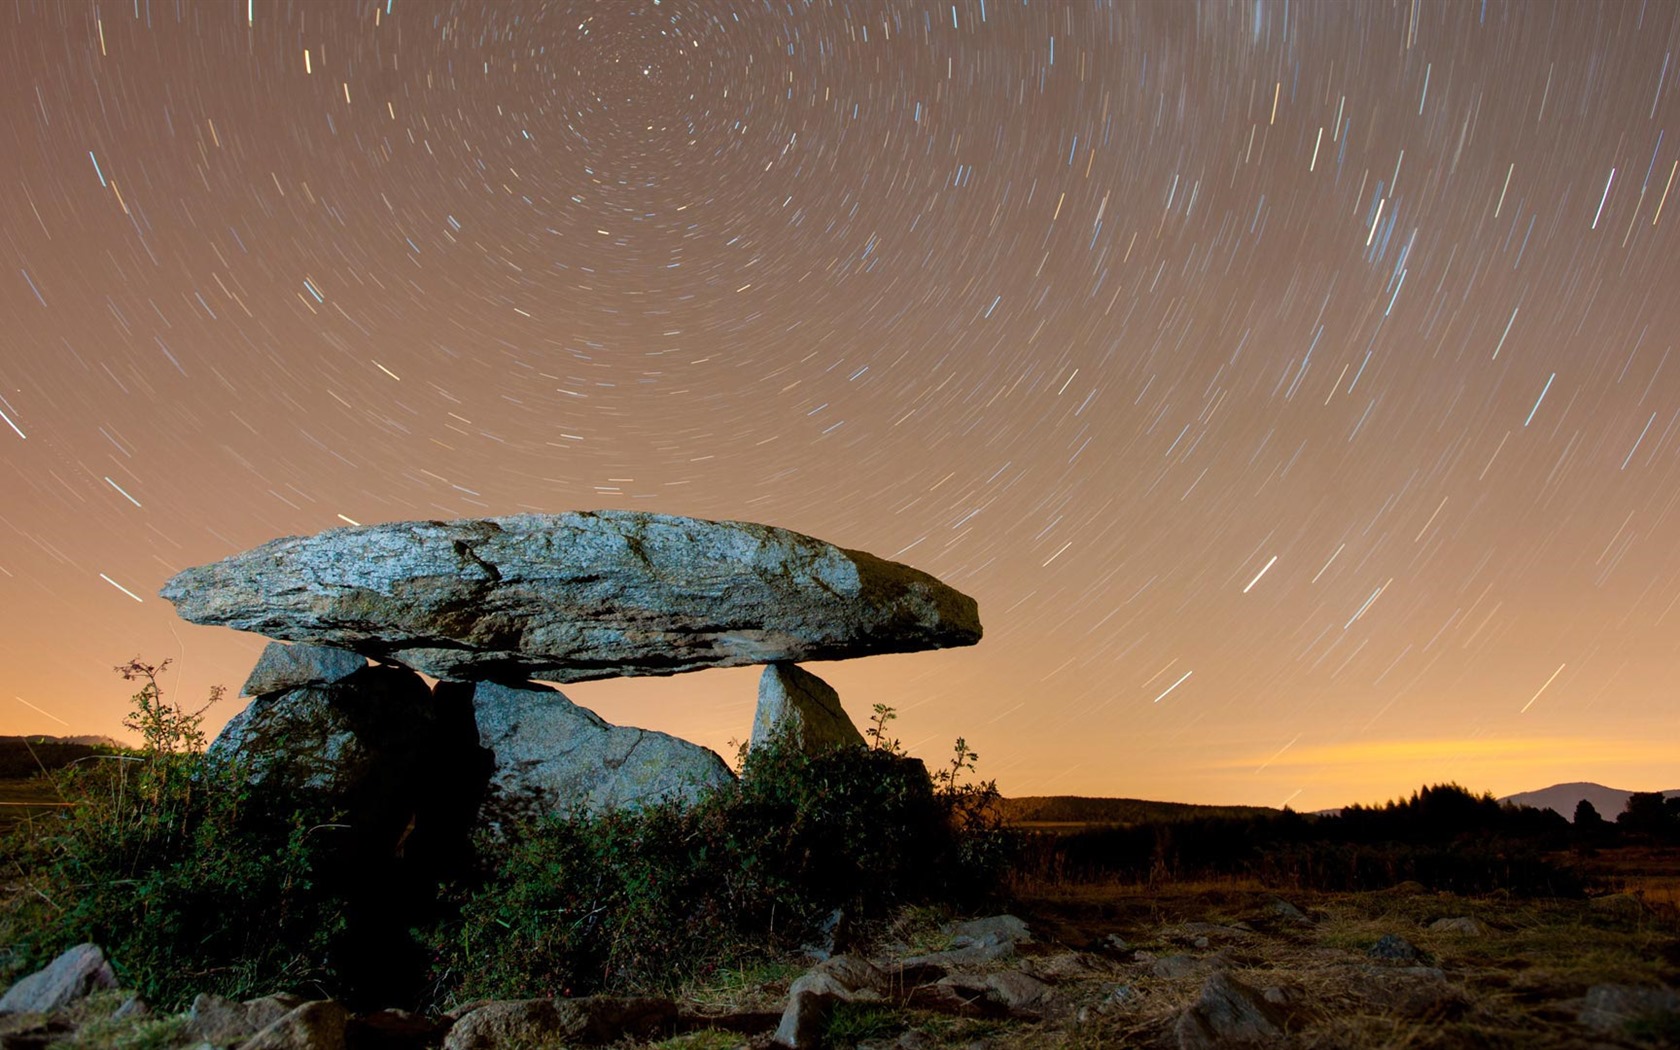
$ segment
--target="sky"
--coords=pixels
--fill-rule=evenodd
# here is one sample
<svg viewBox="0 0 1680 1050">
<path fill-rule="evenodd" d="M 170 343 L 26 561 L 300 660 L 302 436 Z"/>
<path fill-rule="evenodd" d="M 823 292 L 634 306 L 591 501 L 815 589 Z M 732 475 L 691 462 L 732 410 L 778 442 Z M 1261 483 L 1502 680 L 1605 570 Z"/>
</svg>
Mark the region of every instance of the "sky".
<svg viewBox="0 0 1680 1050">
<path fill-rule="evenodd" d="M 978 647 L 814 665 L 861 724 L 884 702 L 906 747 L 937 763 L 962 735 L 1006 794 L 1080 794 L 1317 808 L 1389 798 L 1446 779 L 1502 794 L 1580 779 L 1635 790 L 1680 788 L 1680 3 L 1646 2 L 1096 3 L 691 0 L 534 3 L 19 0 L 0 11 L 0 733 L 122 733 L 131 687 L 110 670 L 133 657 L 173 661 L 163 684 L 184 703 L 242 682 L 264 639 L 181 622 L 155 592 L 171 574 L 275 538 L 359 523 L 620 507 L 773 524 L 918 566 L 977 598 L 986 633 Z M 568 686 L 568 695 L 612 720 L 676 733 L 730 754 L 752 724 L 756 668 Z M 212 730 L 238 711 L 232 698 L 206 712 Z"/>
</svg>

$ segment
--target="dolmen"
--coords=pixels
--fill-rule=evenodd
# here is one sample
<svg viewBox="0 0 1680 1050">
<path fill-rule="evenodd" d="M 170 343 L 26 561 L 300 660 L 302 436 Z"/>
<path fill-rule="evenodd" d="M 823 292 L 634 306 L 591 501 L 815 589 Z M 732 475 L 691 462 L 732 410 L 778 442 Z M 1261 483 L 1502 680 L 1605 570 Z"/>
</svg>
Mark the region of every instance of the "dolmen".
<svg viewBox="0 0 1680 1050">
<path fill-rule="evenodd" d="M 241 692 L 253 698 L 212 743 L 212 753 L 247 762 L 250 780 L 331 793 L 350 809 L 406 838 L 426 824 L 490 823 L 535 813 L 604 813 L 675 797 L 692 800 L 734 776 L 720 757 L 704 747 L 654 730 L 612 725 L 539 680 L 562 683 L 622 676 L 672 675 L 709 668 L 764 664 L 751 746 L 779 737 L 806 751 L 863 742 L 832 688 L 796 663 L 971 645 L 983 634 L 974 600 L 920 570 L 770 525 L 612 510 L 356 526 L 277 540 L 170 578 L 161 593 L 188 622 L 232 627 L 273 638 Z"/>
</svg>

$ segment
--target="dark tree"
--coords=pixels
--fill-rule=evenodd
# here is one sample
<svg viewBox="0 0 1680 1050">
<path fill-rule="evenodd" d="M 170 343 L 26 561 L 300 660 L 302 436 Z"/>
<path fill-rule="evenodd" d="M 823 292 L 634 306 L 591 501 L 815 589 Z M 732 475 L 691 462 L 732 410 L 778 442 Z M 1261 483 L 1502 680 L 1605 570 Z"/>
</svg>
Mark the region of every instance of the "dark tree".
<svg viewBox="0 0 1680 1050">
<path fill-rule="evenodd" d="M 1635 792 L 1629 796 L 1623 813 L 1618 816 L 1617 825 L 1624 830 L 1659 835 L 1669 832 L 1674 826 L 1674 817 L 1666 805 L 1663 795 L 1658 792 Z"/>
<path fill-rule="evenodd" d="M 1590 801 L 1584 798 L 1578 802 L 1574 812 L 1573 821 L 1576 828 L 1581 831 L 1594 830 L 1601 828 L 1605 823 L 1604 819 Z"/>
</svg>

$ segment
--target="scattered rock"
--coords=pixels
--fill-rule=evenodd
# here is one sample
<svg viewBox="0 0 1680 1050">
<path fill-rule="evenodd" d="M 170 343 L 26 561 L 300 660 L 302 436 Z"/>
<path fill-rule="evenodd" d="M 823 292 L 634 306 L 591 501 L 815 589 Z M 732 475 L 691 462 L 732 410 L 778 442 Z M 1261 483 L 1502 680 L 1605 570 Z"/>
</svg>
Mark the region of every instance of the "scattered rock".
<svg viewBox="0 0 1680 1050">
<path fill-rule="evenodd" d="M 348 1011 L 337 1002 L 326 1000 L 302 1003 L 264 1027 L 239 1046 L 239 1050 L 344 1050 L 347 1024 L 349 1017 Z"/>
<path fill-rule="evenodd" d="M 44 968 L 17 981 L 0 998 L 0 1013 L 50 1013 L 86 996 L 96 990 L 116 987 L 115 975 L 99 947 L 90 943 L 83 943 L 66 950 Z"/>
<path fill-rule="evenodd" d="M 1075 980 L 1111 974 L 1113 970 L 1103 957 L 1072 951 L 1060 951 L 1021 960 L 1021 968 L 1032 976 L 1053 981 Z"/>
<path fill-rule="evenodd" d="M 183 618 L 393 660 L 441 679 L 575 681 L 617 676 L 666 675 L 718 666 L 831 659 L 974 644 L 982 636 L 975 601 L 923 572 L 780 528 L 625 511 L 599 511 L 438 522 L 405 522 L 334 529 L 309 537 L 289 537 L 177 575 L 161 590 Z"/>
<path fill-rule="evenodd" d="M 400 1009 L 385 1009 L 352 1017 L 346 1030 L 346 1042 L 356 1050 L 418 1050 L 422 1048 L 439 1046 L 449 1026 L 449 1022 Z"/>
<path fill-rule="evenodd" d="M 1489 925 L 1474 917 L 1466 916 L 1440 918 L 1432 922 L 1428 928 L 1434 932 L 1444 932 L 1475 936 L 1486 936 L 1491 932 Z"/>
<path fill-rule="evenodd" d="M 954 946 L 961 947 L 972 944 L 991 943 L 1031 943 L 1033 939 L 1030 929 L 1025 921 L 1013 915 L 1001 914 L 994 916 L 986 917 L 954 923 L 946 928 L 946 932 L 952 937 Z"/>
<path fill-rule="evenodd" d="M 507 1047 L 579 1043 L 597 1045 L 613 1042 L 628 1036 L 644 1038 L 673 1026 L 679 1014 L 674 1003 L 666 999 L 595 996 L 571 999 L 543 999 L 487 1002 L 469 1010 L 452 1025 L 443 1041 L 443 1050 L 502 1050 Z"/>
<path fill-rule="evenodd" d="M 1680 1019 L 1680 992 L 1670 988 L 1611 984 L 1600 984 L 1591 987 L 1585 997 L 1578 1016 L 1581 1024 L 1600 1033 L 1613 1033 L 1636 1021 L 1656 1021 L 1671 1024 Z"/>
<path fill-rule="evenodd" d="M 1020 1016 L 1042 1016 L 1045 1007 L 1054 996 L 1051 986 L 1036 978 L 1018 970 L 1005 970 L 987 975 L 985 983 L 994 997 L 1013 1014 Z"/>
<path fill-rule="evenodd" d="M 307 1001 L 300 997 L 286 994 L 279 994 L 242 1002 L 203 992 L 195 998 L 188 1012 L 185 1033 L 188 1038 L 220 1046 L 228 1046 L 245 1040 L 277 1021 Z"/>
<path fill-rule="evenodd" d="M 708 749 L 661 732 L 610 725 L 592 711 L 574 704 L 557 690 L 532 683 L 516 685 L 441 682 L 437 694 L 469 698 L 475 714 L 480 744 L 493 754 L 489 805 L 498 817 L 525 812 L 569 812 L 574 806 L 592 814 L 640 806 L 671 797 L 693 801 L 706 791 L 732 783 L 733 775 L 720 757 Z"/>
<path fill-rule="evenodd" d="M 130 995 L 111 1015 L 112 1021 L 120 1021 L 139 1020 L 152 1016 L 152 1010 L 145 1000 L 138 995 Z"/>
<path fill-rule="evenodd" d="M 1215 972 L 1205 982 L 1196 1001 L 1180 1015 L 1174 1028 L 1180 1050 L 1217 1050 L 1224 1047 L 1264 1044 L 1283 1037 L 1283 1013 L 1254 989 L 1223 972 Z"/>
<path fill-rule="evenodd" d="M 1370 958 L 1400 962 L 1416 962 L 1422 955 L 1417 948 L 1405 939 L 1395 934 L 1384 934 L 1366 953 Z"/>
<path fill-rule="evenodd" d="M 864 746 L 865 741 L 842 707 L 837 692 L 819 677 L 793 664 L 777 662 L 766 666 L 760 680 L 758 699 L 749 746 L 755 748 L 781 737 L 797 751 L 812 754 L 839 747 Z"/>
<path fill-rule="evenodd" d="M 1644 902 L 1638 897 L 1628 893 L 1617 893 L 1594 897 L 1588 899 L 1588 906 L 1593 911 L 1626 918 L 1638 918 L 1646 914 L 1648 909 Z"/>
<path fill-rule="evenodd" d="M 1200 959 L 1182 954 L 1172 954 L 1155 959 L 1150 965 L 1150 971 L 1153 976 L 1165 979 L 1179 979 L 1207 969 L 1206 964 Z"/>
<path fill-rule="evenodd" d="M 806 1050 L 820 1045 L 825 1022 L 834 1004 L 841 1001 L 880 1000 L 893 983 L 892 975 L 869 961 L 855 955 L 838 955 L 821 963 L 795 980 L 789 989 L 789 999 L 773 1038 L 776 1044 L 796 1050 Z"/>
<path fill-rule="evenodd" d="M 1294 904 L 1278 896 L 1267 897 L 1262 903 L 1261 908 L 1262 913 L 1273 918 L 1300 924 L 1310 924 L 1311 920 Z"/>
<path fill-rule="evenodd" d="M 1356 969 L 1354 983 L 1359 995 L 1369 1007 L 1382 1013 L 1414 1019 L 1435 1021 L 1462 1013 L 1468 1003 L 1463 989 L 1449 981 L 1444 970 L 1429 966 L 1397 966 L 1392 964 L 1379 966 L 1364 965 Z"/>
<path fill-rule="evenodd" d="M 1032 936 L 1026 922 L 1012 915 L 1000 915 L 946 925 L 943 931 L 950 939 L 951 947 L 946 950 L 905 959 L 904 964 L 909 966 L 930 965 L 946 968 L 965 966 L 997 961 L 1014 955 L 1017 944 L 1032 942 Z"/>
<path fill-rule="evenodd" d="M 366 658 L 350 651 L 326 646 L 306 645 L 289 645 L 271 641 L 265 648 L 241 690 L 241 695 L 253 696 L 311 686 L 330 685 L 368 666 Z"/>
<path fill-rule="evenodd" d="M 806 956 L 817 962 L 821 962 L 850 950 L 853 933 L 851 920 L 844 909 L 838 907 L 820 923 L 817 940 L 801 947 Z"/>
</svg>

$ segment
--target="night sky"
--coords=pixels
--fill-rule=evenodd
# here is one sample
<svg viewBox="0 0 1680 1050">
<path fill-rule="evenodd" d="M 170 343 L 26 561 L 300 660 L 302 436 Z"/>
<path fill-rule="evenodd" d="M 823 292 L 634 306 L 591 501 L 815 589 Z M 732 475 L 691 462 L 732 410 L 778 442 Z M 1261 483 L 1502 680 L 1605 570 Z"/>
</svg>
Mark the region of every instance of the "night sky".
<svg viewBox="0 0 1680 1050">
<path fill-rule="evenodd" d="M 1649 2 L 876 3 L 698 0 L 519 3 L 20 0 L 0 18 L 0 732 L 122 733 L 131 687 L 109 669 L 133 656 L 176 661 L 164 683 L 184 700 L 242 682 L 264 640 L 181 622 L 155 591 L 171 573 L 272 539 L 346 524 L 615 507 L 770 523 L 913 564 L 976 596 L 988 634 L 977 648 L 815 665 L 862 724 L 875 701 L 896 705 L 904 744 L 936 760 L 963 734 L 1006 794 L 1079 793 L 1313 808 L 1387 798 L 1440 779 L 1504 793 L 1584 778 L 1638 791 L 1680 787 L 1680 4 Z M 750 731 L 757 668 L 567 687 L 609 719 L 675 732 L 726 752 Z"/>
</svg>

